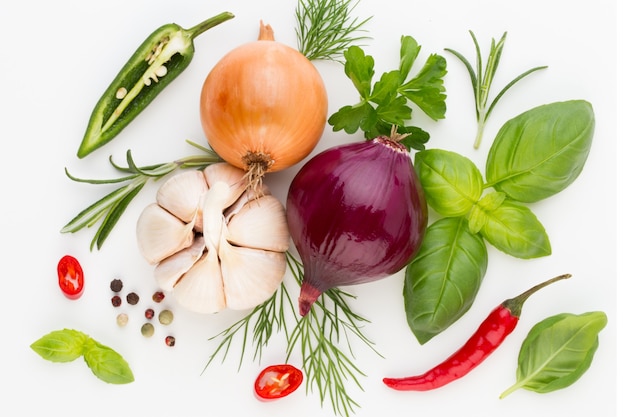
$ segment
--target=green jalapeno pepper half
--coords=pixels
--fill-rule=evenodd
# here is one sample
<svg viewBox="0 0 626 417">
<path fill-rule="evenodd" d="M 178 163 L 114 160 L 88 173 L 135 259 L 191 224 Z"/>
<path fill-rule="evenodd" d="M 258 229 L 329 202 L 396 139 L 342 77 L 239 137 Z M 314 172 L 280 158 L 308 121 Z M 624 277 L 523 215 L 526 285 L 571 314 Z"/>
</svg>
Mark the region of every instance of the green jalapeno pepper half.
<svg viewBox="0 0 626 417">
<path fill-rule="evenodd" d="M 155 30 L 139 47 L 122 68 L 97 103 L 90 117 L 86 132 L 77 152 L 77 157 L 82 158 L 109 142 L 124 128 L 172 81 L 189 65 L 194 54 L 194 38 L 209 29 L 234 17 L 231 12 L 223 12 L 208 19 L 189 29 L 185 29 L 174 23 L 166 24 Z"/>
</svg>

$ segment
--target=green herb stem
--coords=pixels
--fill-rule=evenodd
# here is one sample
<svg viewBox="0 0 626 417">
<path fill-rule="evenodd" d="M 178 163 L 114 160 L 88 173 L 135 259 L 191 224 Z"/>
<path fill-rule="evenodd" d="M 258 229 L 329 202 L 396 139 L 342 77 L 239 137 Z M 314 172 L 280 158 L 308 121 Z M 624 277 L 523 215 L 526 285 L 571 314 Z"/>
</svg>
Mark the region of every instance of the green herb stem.
<svg viewBox="0 0 626 417">
<path fill-rule="evenodd" d="M 185 157 L 171 162 L 139 167 L 135 162 L 129 149 L 126 156 L 127 166 L 118 165 L 110 156 L 109 162 L 115 169 L 125 175 L 117 178 L 103 179 L 84 179 L 72 175 L 65 168 L 66 176 L 76 182 L 95 184 L 125 184 L 106 195 L 80 212 L 61 229 L 61 233 L 74 233 L 86 227 L 92 227 L 102 219 L 102 222 L 94 235 L 90 247 L 100 249 L 111 232 L 131 202 L 139 193 L 150 179 L 157 181 L 169 174 L 180 169 L 201 169 L 210 164 L 221 161 L 218 155 L 211 150 L 188 141 L 188 143 L 197 148 L 203 150 L 204 154 Z"/>
<path fill-rule="evenodd" d="M 477 131 L 474 143 L 474 148 L 479 149 L 483 137 L 485 126 L 490 115 L 496 104 L 504 94 L 508 90 L 515 84 L 523 78 L 536 71 L 547 68 L 547 66 L 540 66 L 532 68 L 524 72 L 515 78 L 502 89 L 490 103 L 488 101 L 492 83 L 501 58 L 507 33 L 505 32 L 497 43 L 492 38 L 486 64 L 483 71 L 483 62 L 482 53 L 478 42 L 473 32 L 469 31 L 475 47 L 476 59 L 476 68 L 474 69 L 468 60 L 461 54 L 453 49 L 447 48 L 443 49 L 451 53 L 463 63 L 469 74 L 473 90 L 477 123 Z"/>
</svg>

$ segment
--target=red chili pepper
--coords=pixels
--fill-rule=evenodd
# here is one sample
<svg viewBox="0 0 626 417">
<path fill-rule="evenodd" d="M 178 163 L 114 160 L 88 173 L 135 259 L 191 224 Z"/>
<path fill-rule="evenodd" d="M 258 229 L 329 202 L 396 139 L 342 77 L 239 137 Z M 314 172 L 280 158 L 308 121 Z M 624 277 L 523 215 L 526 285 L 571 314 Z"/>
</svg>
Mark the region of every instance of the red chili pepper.
<svg viewBox="0 0 626 417">
<path fill-rule="evenodd" d="M 255 381 L 254 386 L 255 392 L 259 399 L 266 400 L 271 400 L 285 397 L 293 392 L 299 387 L 303 380 L 303 374 L 300 370 L 289 364 L 281 364 L 279 365 L 273 365 L 266 368 L 259 374 Z"/>
<path fill-rule="evenodd" d="M 389 387 L 397 390 L 408 391 L 426 391 L 441 387 L 464 376 L 486 359 L 505 339 L 515 329 L 521 314 L 522 307 L 527 298 L 538 290 L 556 281 L 571 277 L 569 273 L 551 279 L 535 286 L 516 297 L 505 301 L 491 312 L 474 333 L 462 347 L 441 363 L 428 371 L 420 375 L 401 378 L 383 378 L 383 382 Z"/>
<path fill-rule="evenodd" d="M 82 295 L 84 288 L 84 276 L 82 268 L 77 259 L 69 255 L 64 255 L 59 261 L 57 268 L 59 286 L 65 296 L 71 299 L 77 299 Z"/>
</svg>

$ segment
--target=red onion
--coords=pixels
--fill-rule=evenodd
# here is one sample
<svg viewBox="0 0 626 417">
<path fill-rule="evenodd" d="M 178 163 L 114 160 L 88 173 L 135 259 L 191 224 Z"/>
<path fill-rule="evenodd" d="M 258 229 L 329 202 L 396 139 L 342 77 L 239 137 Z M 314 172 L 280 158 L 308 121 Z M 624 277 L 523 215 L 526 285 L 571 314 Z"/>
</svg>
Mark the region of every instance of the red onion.
<svg viewBox="0 0 626 417">
<path fill-rule="evenodd" d="M 371 140 L 333 147 L 320 153 L 307 162 L 297 174 L 290 185 L 286 205 L 288 227 L 303 264 L 304 276 L 299 299 L 299 310 L 302 317 L 308 313 L 312 305 L 325 290 L 339 286 L 366 283 L 386 277 L 400 271 L 415 256 L 421 244 L 427 223 L 427 208 L 423 191 L 416 174 L 408 150 L 396 139 L 380 137 Z"/>
</svg>

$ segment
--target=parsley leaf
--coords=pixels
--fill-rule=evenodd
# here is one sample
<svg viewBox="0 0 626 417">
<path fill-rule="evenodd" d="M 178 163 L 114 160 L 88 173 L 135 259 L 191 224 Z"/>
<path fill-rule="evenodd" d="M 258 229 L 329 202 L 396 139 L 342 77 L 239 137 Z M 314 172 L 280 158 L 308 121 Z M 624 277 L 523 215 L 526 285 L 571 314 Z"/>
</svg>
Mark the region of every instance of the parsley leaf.
<svg viewBox="0 0 626 417">
<path fill-rule="evenodd" d="M 411 104 L 415 105 L 433 120 L 444 119 L 446 109 L 446 97 L 443 77 L 447 74 L 445 57 L 435 54 L 431 54 L 416 75 L 407 80 L 422 47 L 411 36 L 402 36 L 401 41 L 399 69 L 383 73 L 378 80 L 374 82 L 374 58 L 368 55 L 358 46 L 352 46 L 344 52 L 345 61 L 344 72 L 352 82 L 360 96 L 360 103 L 344 106 L 330 116 L 329 123 L 335 131 L 343 130 L 351 134 L 360 129 L 368 140 L 380 135 L 390 135 L 392 125 L 397 127 L 398 134 L 411 133 L 401 142 L 411 149 L 422 150 L 431 136 L 419 127 L 406 125 L 413 117 Z"/>
</svg>

